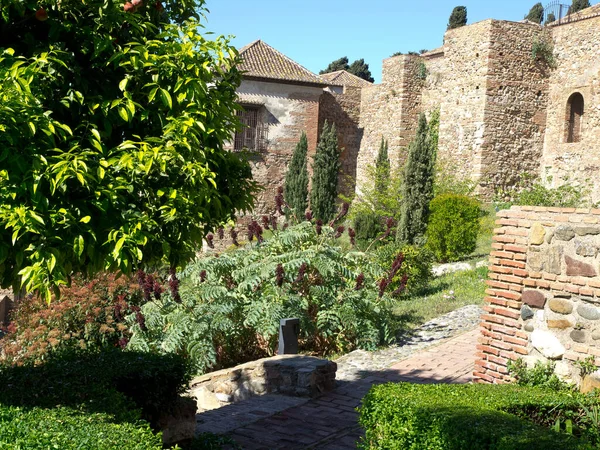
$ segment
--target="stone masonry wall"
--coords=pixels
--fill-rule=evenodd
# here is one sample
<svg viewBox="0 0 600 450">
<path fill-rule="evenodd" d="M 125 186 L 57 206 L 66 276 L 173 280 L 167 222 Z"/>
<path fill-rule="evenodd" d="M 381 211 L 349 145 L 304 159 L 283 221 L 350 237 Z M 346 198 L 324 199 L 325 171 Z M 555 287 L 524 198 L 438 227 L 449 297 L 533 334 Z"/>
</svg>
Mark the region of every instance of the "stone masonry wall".
<svg viewBox="0 0 600 450">
<path fill-rule="evenodd" d="M 323 92 L 323 88 L 250 80 L 244 80 L 238 90 L 238 94 L 241 103 L 248 102 L 254 104 L 262 104 L 263 118 L 268 125 L 268 146 L 267 151 L 253 156 L 250 161 L 254 178 L 265 189 L 259 194 L 255 205 L 254 214 L 268 214 L 274 212 L 274 200 L 278 186 L 283 186 L 288 163 L 299 140 L 302 132 L 306 132 L 308 139 L 308 153 L 310 161 L 316 149 L 318 136 L 319 114 L 319 99 Z"/>
<path fill-rule="evenodd" d="M 339 191 L 350 197 L 354 192 L 357 173 L 357 159 L 363 132 L 359 127 L 361 99 L 361 88 L 346 86 L 343 93 L 338 93 L 324 91 L 320 99 L 319 112 L 319 130 L 322 130 L 325 120 L 336 125 L 338 144 L 341 151 L 340 159 L 342 167 L 339 176 Z"/>
<path fill-rule="evenodd" d="M 532 57 L 532 44 L 543 32 L 541 27 L 537 25 L 502 21 L 492 21 L 491 26 L 488 73 L 485 88 L 484 139 L 479 167 L 474 170 L 482 175 L 482 192 L 489 197 L 493 195 L 495 188 L 515 185 L 523 173 L 537 174 L 543 149 L 548 91 L 548 79 L 550 72 L 548 65 L 540 61 L 534 61 Z"/>
<path fill-rule="evenodd" d="M 579 372 L 572 362 L 591 356 L 596 357 L 596 364 L 600 366 L 600 257 L 600 209 L 550 208 L 540 207 L 513 207 L 509 210 L 499 211 L 494 234 L 487 293 L 482 321 L 474 376 L 478 382 L 502 383 L 510 380 L 507 368 L 508 361 L 522 357 L 529 363 L 551 360 L 556 362 L 555 372 L 562 378 L 579 381 Z"/>
<path fill-rule="evenodd" d="M 600 199 L 600 187 L 592 181 L 600 174 L 600 150 L 598 145 L 600 135 L 600 16 L 551 28 L 554 42 L 554 51 L 557 67 L 551 72 L 546 131 L 541 169 L 541 176 L 550 175 L 552 185 L 556 186 L 564 183 L 564 179 L 568 178 L 570 183 L 590 187 L 592 191 L 592 200 L 597 203 Z M 584 96 L 584 110 L 581 139 L 579 143 L 566 143 L 567 103 L 570 96 L 577 91 Z"/>
<path fill-rule="evenodd" d="M 382 84 L 362 88 L 360 119 L 359 127 L 363 130 L 360 148 L 357 159 L 357 190 L 360 190 L 360 184 L 366 182 L 366 166 L 374 164 L 380 145 L 382 137 L 388 141 L 389 149 L 389 156 L 393 167 L 397 167 L 403 163 L 406 157 L 406 150 L 416 131 L 417 120 L 420 109 L 420 98 L 423 81 L 417 76 L 421 59 L 417 56 L 404 55 L 384 59 L 383 64 Z"/>
</svg>

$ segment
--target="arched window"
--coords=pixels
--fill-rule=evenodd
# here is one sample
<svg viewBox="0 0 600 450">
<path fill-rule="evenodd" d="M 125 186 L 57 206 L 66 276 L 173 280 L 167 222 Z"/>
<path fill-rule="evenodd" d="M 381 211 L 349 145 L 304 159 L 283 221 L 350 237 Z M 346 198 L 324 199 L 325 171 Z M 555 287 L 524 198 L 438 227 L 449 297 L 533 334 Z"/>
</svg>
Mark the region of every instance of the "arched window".
<svg viewBox="0 0 600 450">
<path fill-rule="evenodd" d="M 581 93 L 574 93 L 569 98 L 567 104 L 567 130 L 566 143 L 575 143 L 580 141 L 581 137 L 584 108 L 584 99 Z"/>
</svg>

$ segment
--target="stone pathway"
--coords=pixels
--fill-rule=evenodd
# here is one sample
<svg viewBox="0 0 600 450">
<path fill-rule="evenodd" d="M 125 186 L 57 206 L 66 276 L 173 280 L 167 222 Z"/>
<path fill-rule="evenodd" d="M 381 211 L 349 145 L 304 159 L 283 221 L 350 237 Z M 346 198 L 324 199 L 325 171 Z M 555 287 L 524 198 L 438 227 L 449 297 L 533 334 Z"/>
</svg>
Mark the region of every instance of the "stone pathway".
<svg viewBox="0 0 600 450">
<path fill-rule="evenodd" d="M 338 359 L 338 385 L 336 390 L 315 399 L 298 398 L 273 395 L 258 397 L 197 415 L 197 432 L 207 431 L 228 434 L 244 449 L 308 449 L 343 450 L 354 449 L 361 435 L 356 409 L 372 385 L 388 382 L 408 381 L 418 383 L 465 383 L 471 381 L 478 332 L 477 326 L 481 309 L 476 306 L 467 306 L 423 325 L 401 345 L 375 352 L 356 351 Z"/>
</svg>

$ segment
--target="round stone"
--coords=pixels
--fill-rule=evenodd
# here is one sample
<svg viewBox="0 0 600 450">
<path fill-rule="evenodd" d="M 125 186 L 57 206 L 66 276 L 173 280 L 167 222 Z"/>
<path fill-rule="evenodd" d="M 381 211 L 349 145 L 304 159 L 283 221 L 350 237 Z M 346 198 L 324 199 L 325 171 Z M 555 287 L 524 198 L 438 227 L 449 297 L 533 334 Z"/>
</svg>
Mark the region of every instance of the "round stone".
<svg viewBox="0 0 600 450">
<path fill-rule="evenodd" d="M 595 329 L 592 333 L 592 339 L 596 340 L 600 340 L 600 329 Z"/>
<path fill-rule="evenodd" d="M 570 301 L 558 298 L 554 298 L 549 301 L 549 308 L 554 312 L 561 314 L 568 314 L 572 313 L 573 309 L 573 305 Z"/>
<path fill-rule="evenodd" d="M 586 335 L 585 331 L 581 330 L 572 330 L 570 334 L 571 339 L 576 342 L 580 343 L 584 343 L 586 340 Z"/>
<path fill-rule="evenodd" d="M 585 319 L 590 320 L 596 320 L 600 319 L 600 311 L 597 307 L 583 303 L 578 306 L 577 311 L 578 314 Z"/>
<path fill-rule="evenodd" d="M 563 225 L 559 226 L 555 229 L 554 236 L 559 240 L 565 241 L 569 241 L 575 237 L 575 232 L 572 227 L 571 227 L 567 225 Z"/>
<path fill-rule="evenodd" d="M 525 331 L 529 332 L 533 332 L 534 331 L 534 327 L 532 323 L 533 322 L 527 322 L 524 327 Z M 600 338 L 600 334 L 599 332 L 599 336 Z"/>
</svg>

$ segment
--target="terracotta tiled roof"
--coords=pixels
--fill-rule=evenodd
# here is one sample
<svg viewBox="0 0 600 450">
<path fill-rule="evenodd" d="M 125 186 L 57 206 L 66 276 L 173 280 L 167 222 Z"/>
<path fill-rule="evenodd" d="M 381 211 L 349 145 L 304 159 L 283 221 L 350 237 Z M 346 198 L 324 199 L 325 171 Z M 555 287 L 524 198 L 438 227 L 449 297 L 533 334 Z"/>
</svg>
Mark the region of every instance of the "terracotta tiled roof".
<svg viewBox="0 0 600 450">
<path fill-rule="evenodd" d="M 330 83 L 346 86 L 359 87 L 364 87 L 371 86 L 372 83 L 354 75 L 344 70 L 337 71 L 320 75 L 320 77 Z"/>
<path fill-rule="evenodd" d="M 240 49 L 239 53 L 242 59 L 242 63 L 238 66 L 245 76 L 295 82 L 315 84 L 325 86 L 329 84 L 310 71 L 267 44 L 261 40 L 257 40 Z"/>
</svg>

